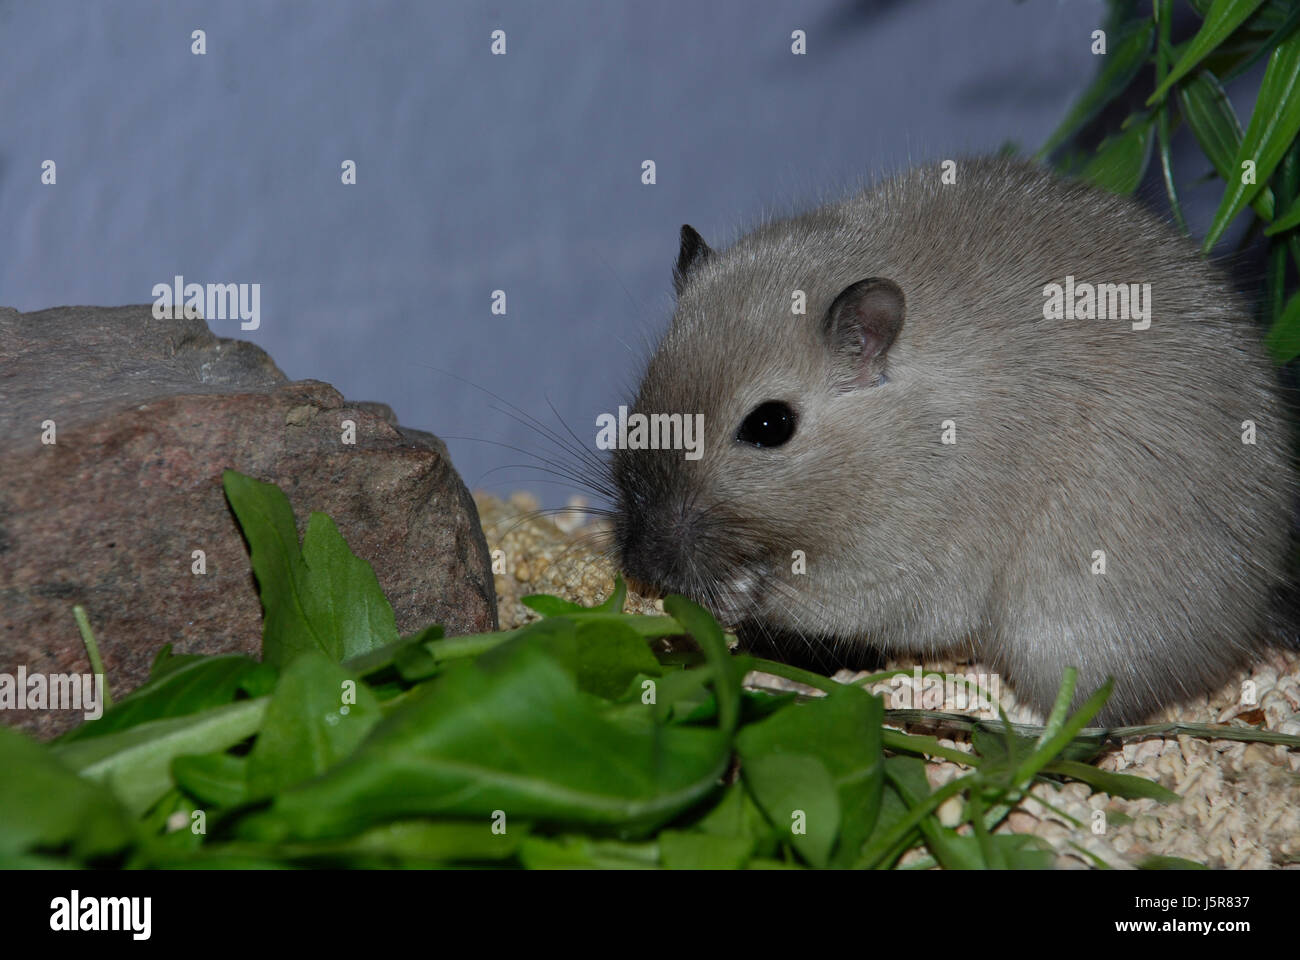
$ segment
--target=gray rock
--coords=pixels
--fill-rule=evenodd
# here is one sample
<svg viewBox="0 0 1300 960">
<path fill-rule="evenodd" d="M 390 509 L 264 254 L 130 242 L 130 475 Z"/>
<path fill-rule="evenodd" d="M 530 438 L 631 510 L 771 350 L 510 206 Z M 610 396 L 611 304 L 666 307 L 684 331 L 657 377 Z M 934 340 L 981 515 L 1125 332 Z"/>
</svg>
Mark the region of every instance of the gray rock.
<svg viewBox="0 0 1300 960">
<path fill-rule="evenodd" d="M 302 532 L 313 509 L 331 515 L 354 552 L 372 564 L 404 634 L 438 621 L 450 635 L 496 629 L 496 608 L 490 560 L 474 503 L 436 436 L 400 427 L 384 404 L 348 402 L 328 384 L 316 381 L 289 382 L 260 347 L 214 336 L 202 320 L 155 320 L 148 305 L 116 308 L 66 307 L 24 314 L 0 307 L 0 472 L 0 673 L 86 673 L 91 671 L 72 613 L 74 603 L 86 606 L 115 697 L 142 683 L 158 647 L 171 641 L 177 653 L 247 652 L 260 650 L 261 612 L 246 549 L 221 487 L 221 472 L 228 467 L 279 485 L 290 499 Z M 75 711 L 2 711 L 0 720 L 43 736 L 53 735 L 81 720 Z M 356 445 L 341 443 L 341 420 L 356 422 Z M 205 551 L 207 574 L 191 573 L 193 550 Z M 57 443 L 41 444 L 42 422 L 55 421 Z"/>
</svg>

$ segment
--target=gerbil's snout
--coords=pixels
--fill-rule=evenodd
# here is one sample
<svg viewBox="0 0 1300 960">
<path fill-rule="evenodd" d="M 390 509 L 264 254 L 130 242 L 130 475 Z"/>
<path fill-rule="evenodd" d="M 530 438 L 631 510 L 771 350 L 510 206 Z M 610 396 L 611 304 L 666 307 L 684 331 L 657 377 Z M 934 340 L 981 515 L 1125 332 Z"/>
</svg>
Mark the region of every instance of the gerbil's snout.
<svg viewBox="0 0 1300 960">
<path fill-rule="evenodd" d="M 689 594 L 691 585 L 691 555 L 695 547 L 695 526 L 683 509 L 672 510 L 623 510 L 616 523 L 616 535 L 623 573 L 652 592 Z"/>
<path fill-rule="evenodd" d="M 758 557 L 737 554 L 734 519 L 720 516 L 717 511 L 679 504 L 669 507 L 658 505 L 622 510 L 614 526 L 623 574 L 645 595 L 682 594 L 708 607 L 724 624 L 733 625 L 755 613 L 763 569 Z"/>
</svg>

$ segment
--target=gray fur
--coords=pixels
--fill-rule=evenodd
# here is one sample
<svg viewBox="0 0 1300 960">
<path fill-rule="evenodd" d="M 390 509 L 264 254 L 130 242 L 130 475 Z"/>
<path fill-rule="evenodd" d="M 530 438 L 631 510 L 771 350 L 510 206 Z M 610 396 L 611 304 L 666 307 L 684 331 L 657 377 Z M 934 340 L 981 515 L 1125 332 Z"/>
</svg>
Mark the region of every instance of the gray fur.
<svg viewBox="0 0 1300 960">
<path fill-rule="evenodd" d="M 1060 179 L 1020 160 L 980 159 L 958 162 L 956 185 L 942 185 L 938 167 L 916 169 L 842 202 L 762 227 L 697 262 L 684 279 L 672 325 L 649 363 L 634 410 L 705 414 L 704 458 L 688 462 L 679 451 L 617 451 L 612 465 L 621 496 L 616 532 L 628 572 L 663 588 L 693 595 L 731 622 L 743 619 L 801 633 L 865 642 L 892 653 L 932 654 L 972 648 L 1025 699 L 1046 710 L 1068 665 L 1078 666 L 1082 693 L 1114 674 L 1117 688 L 1101 721 L 1130 722 L 1221 682 L 1259 648 L 1273 591 L 1283 580 L 1296 478 L 1277 380 L 1242 301 L 1192 244 L 1134 202 Z M 821 332 L 826 309 L 843 289 L 867 276 L 893 279 L 907 298 L 904 326 L 887 354 L 886 382 L 847 391 L 836 389 L 842 363 Z M 1151 328 L 1134 332 L 1127 320 L 1044 320 L 1043 287 L 1068 275 L 1093 283 L 1152 283 Z M 769 399 L 788 401 L 800 416 L 794 437 L 783 447 L 763 450 L 735 441 L 736 428 L 752 408 Z M 791 292 L 807 291 L 807 315 L 791 315 Z M 956 421 L 957 444 L 940 443 L 941 422 Z M 806 551 L 807 574 L 791 574 L 793 550 Z M 1107 573 L 1091 572 L 1093 550 L 1105 550 Z M 1245 420 L 1257 423 L 1256 445 L 1240 440 Z"/>
</svg>

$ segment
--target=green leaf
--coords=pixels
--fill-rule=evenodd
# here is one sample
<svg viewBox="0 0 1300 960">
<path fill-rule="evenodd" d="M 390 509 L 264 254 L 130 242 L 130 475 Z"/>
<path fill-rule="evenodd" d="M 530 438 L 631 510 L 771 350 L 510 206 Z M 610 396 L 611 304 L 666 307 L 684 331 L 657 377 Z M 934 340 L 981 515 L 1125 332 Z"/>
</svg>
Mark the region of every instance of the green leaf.
<svg viewBox="0 0 1300 960">
<path fill-rule="evenodd" d="M 268 698 L 245 700 L 182 717 L 145 722 L 121 731 L 53 747 L 52 752 L 62 762 L 85 777 L 108 785 L 131 814 L 141 814 L 175 784 L 171 774 L 171 760 L 180 755 L 226 749 L 256 733 L 268 704 Z"/>
<path fill-rule="evenodd" d="M 1162 856 L 1154 855 L 1146 858 L 1138 864 L 1138 868 L 1142 870 L 1205 870 L 1210 869 L 1203 864 L 1186 859 L 1173 856 Z"/>
<path fill-rule="evenodd" d="M 1082 177 L 1090 182 L 1111 192 L 1123 195 L 1132 194 L 1140 184 L 1150 159 L 1153 140 L 1154 123 L 1152 117 L 1146 116 L 1134 122 L 1120 134 L 1107 138 L 1100 146 L 1097 153 L 1083 170 Z"/>
<path fill-rule="evenodd" d="M 118 801 L 102 786 L 82 778 L 54 757 L 48 748 L 13 730 L 0 726 L 0 855 L 0 859 L 14 866 L 41 867 L 40 858 L 21 859 L 20 855 L 41 850 L 55 851 L 66 847 L 76 859 L 85 860 L 113 853 L 125 847 L 132 839 L 131 825 Z"/>
<path fill-rule="evenodd" d="M 1260 6 L 1263 0 L 1216 0 L 1208 11 L 1200 29 L 1164 80 L 1146 102 L 1146 106 L 1152 106 L 1161 100 L 1172 86 L 1188 73 L 1221 44 Z"/>
<path fill-rule="evenodd" d="M 306 652 L 295 658 L 284 670 L 248 760 L 247 768 L 249 793 L 254 798 L 269 796 L 321 773 L 352 752 L 382 717 L 378 702 L 367 687 L 319 652 Z"/>
<path fill-rule="evenodd" d="M 250 560 L 258 585 L 264 613 L 263 636 L 263 660 L 277 667 L 284 666 L 295 652 L 318 648 L 338 660 L 339 650 L 328 648 L 326 639 L 317 635 L 307 615 L 303 597 L 305 570 L 292 509 L 287 498 L 276 485 L 259 481 L 233 470 L 222 472 L 225 492 L 250 548 Z"/>
<path fill-rule="evenodd" d="M 880 699 L 855 686 L 837 685 L 823 698 L 787 706 L 762 721 L 745 727 L 737 737 L 737 748 L 741 758 L 741 770 L 759 803 L 779 829 L 789 829 L 789 809 L 775 810 L 774 803 L 787 797 L 784 792 L 772 794 L 770 778 L 760 781 L 750 777 L 750 765 L 772 756 L 813 756 L 827 770 L 835 790 L 840 817 L 832 841 L 838 834 L 839 845 L 835 852 L 835 865 L 850 866 L 855 863 L 867 838 L 871 835 L 879 810 L 883 778 L 881 734 L 884 707 Z M 814 865 L 823 865 L 809 857 Z"/>
<path fill-rule="evenodd" d="M 653 869 L 658 866 L 659 852 L 657 843 L 630 843 L 608 840 L 594 840 L 585 836 L 564 836 L 553 839 L 529 835 L 520 846 L 520 858 L 528 869 Z"/>
<path fill-rule="evenodd" d="M 1013 776 L 1013 784 L 1025 785 L 1064 750 L 1087 723 L 1104 705 L 1113 688 L 1113 677 L 1087 698 L 1074 715 L 1054 732 L 1045 731 L 1045 740 L 1041 739 L 1032 755 L 1020 762 Z M 1066 684 L 1073 686 L 1073 668 L 1067 672 Z"/>
<path fill-rule="evenodd" d="M 1266 344 L 1271 355 L 1278 364 L 1286 363 L 1300 355 L 1300 294 L 1295 294 L 1288 300 L 1283 311 L 1274 323 L 1266 338 Z"/>
<path fill-rule="evenodd" d="M 1001 849 L 1001 854 L 1008 868 L 1020 870 L 1046 870 L 1052 868 L 1057 855 L 1048 842 L 1040 837 L 1024 834 L 999 834 L 992 839 Z"/>
<path fill-rule="evenodd" d="M 324 649 L 334 662 L 366 653 L 399 639 L 392 608 L 386 598 L 370 565 L 351 551 L 331 518 L 321 512 L 312 512 L 302 545 L 302 558 L 306 566 L 306 578 L 303 598 L 306 615 L 324 642 Z"/>
<path fill-rule="evenodd" d="M 769 819 L 806 861 L 815 867 L 827 867 L 840 829 L 841 815 L 838 791 L 830 772 L 819 758 L 805 753 L 760 752 L 742 760 L 742 773 L 746 784 Z"/>
<path fill-rule="evenodd" d="M 752 851 L 753 843 L 747 837 L 720 835 L 689 831 L 664 830 L 659 834 L 658 841 L 662 866 L 671 869 L 700 870 L 705 869 L 739 869 L 744 867 Z"/>
<path fill-rule="evenodd" d="M 976 837 L 959 837 L 954 830 L 943 826 L 932 811 L 920 819 L 917 825 L 934 857 L 945 869 L 974 869 L 988 867 Z M 932 795 L 923 763 L 915 758 L 895 757 L 890 761 L 911 761 L 899 763 L 889 762 L 886 768 L 890 782 L 910 811 L 920 809 Z"/>
<path fill-rule="evenodd" d="M 737 780 L 726 788 L 720 800 L 693 825 L 694 830 L 712 835 L 736 838 L 745 842 L 749 849 L 747 856 L 754 855 L 765 857 L 775 855 L 782 835 L 769 821 L 758 806 L 743 780 Z"/>
<path fill-rule="evenodd" d="M 1045 768 L 1045 772 L 1064 775 L 1087 784 L 1096 790 L 1128 799 L 1151 798 L 1163 803 L 1182 801 L 1179 795 L 1157 783 L 1138 776 L 1104 771 L 1090 765 L 1068 760 L 1055 760 Z"/>
<path fill-rule="evenodd" d="M 729 739 L 724 731 L 688 726 L 662 726 L 646 708 L 639 722 L 623 713 L 616 724 L 605 716 L 594 698 L 579 691 L 574 676 L 535 640 L 523 636 L 473 663 L 457 663 L 424 686 L 383 721 L 351 756 L 316 779 L 279 795 L 269 811 L 245 825 L 250 839 L 338 836 L 387 820 L 430 815 L 489 818 L 498 809 L 510 818 L 554 823 L 616 825 L 633 832 L 660 824 L 713 791 L 729 760 Z"/>
<path fill-rule="evenodd" d="M 1266 235 L 1271 236 L 1286 232 L 1300 225 L 1300 196 L 1282 215 L 1264 231 Z M 1271 199 L 1271 191 L 1267 191 L 1269 194 Z"/>
<path fill-rule="evenodd" d="M 156 659 L 150 680 L 117 702 L 100 717 L 71 730 L 60 739 L 60 743 L 74 742 L 126 729 L 147 721 L 191 715 L 211 707 L 233 702 L 251 674 L 263 666 L 248 656 L 229 654 L 212 656 L 187 655 L 169 657 L 161 663 Z"/>
<path fill-rule="evenodd" d="M 632 680 L 640 674 L 656 677 L 662 674 L 663 670 L 645 640 L 624 624 L 617 622 L 604 623 L 594 621 L 580 624 L 576 629 L 577 659 L 576 676 L 580 689 L 608 699 L 614 699 L 624 694 Z"/>
<path fill-rule="evenodd" d="M 1227 188 L 1202 246 L 1208 253 L 1244 206 L 1260 193 L 1300 131 L 1300 35 L 1296 35 L 1275 50 L 1269 61 L 1249 124 L 1233 165 L 1235 174 L 1227 179 Z M 1248 160 L 1255 161 L 1255 183 L 1242 184 L 1242 164 Z"/>
<path fill-rule="evenodd" d="M 336 662 L 399 641 L 392 612 L 368 563 L 351 553 L 331 519 L 321 513 L 313 513 L 300 549 L 291 507 L 285 495 L 274 484 L 264 483 L 229 469 L 223 473 L 225 491 L 250 547 L 250 556 L 264 609 L 263 660 L 280 668 L 301 651 L 319 650 Z"/>
<path fill-rule="evenodd" d="M 1228 97 L 1215 76 L 1203 69 L 1179 87 L 1177 94 L 1181 113 L 1201 148 L 1221 178 L 1227 181 L 1240 176 L 1240 168 L 1232 167 L 1243 137 L 1239 121 Z M 1274 198 L 1271 189 L 1266 187 L 1251 203 L 1254 208 L 1265 220 L 1273 218 Z"/>
<path fill-rule="evenodd" d="M 589 609 L 580 604 L 547 594 L 531 594 L 520 598 L 520 603 L 527 607 L 544 616 L 559 616 L 573 612 L 585 612 Z"/>
<path fill-rule="evenodd" d="M 724 635 L 716 620 L 703 607 L 680 595 L 670 595 L 664 601 L 665 608 L 675 621 L 680 624 L 700 646 L 713 670 L 714 684 L 722 730 L 729 733 L 735 729 L 739 718 L 740 696 L 744 671 L 728 650 Z"/>
<path fill-rule="evenodd" d="M 430 820 L 396 821 L 372 828 L 344 841 L 327 844 L 313 852 L 310 848 L 302 852 L 312 856 L 329 855 L 366 855 L 387 857 L 403 862 L 427 861 L 434 863 L 474 862 L 504 860 L 514 856 L 527 835 L 527 826 L 512 825 L 502 834 L 493 833 L 491 821 Z"/>
<path fill-rule="evenodd" d="M 1224 75 L 1224 82 L 1228 82 L 1243 74 L 1289 38 L 1300 24 L 1300 5 L 1294 4 L 1294 0 L 1281 0 L 1290 7 L 1286 9 L 1279 8 L 1277 0 L 1273 1 L 1246 25 L 1248 29 L 1255 25 L 1261 30 L 1269 30 L 1268 35 L 1256 44 L 1251 52 Z"/>
<path fill-rule="evenodd" d="M 443 626 L 435 624 L 400 639 L 357 656 L 348 658 L 341 663 L 345 669 L 358 676 L 366 676 L 390 667 L 395 667 L 398 660 L 415 654 L 407 654 L 408 647 L 423 646 L 432 641 L 442 639 L 444 633 Z M 494 636 L 492 633 L 478 636 Z"/>
<path fill-rule="evenodd" d="M 1097 77 L 1067 114 L 1063 121 L 1036 154 L 1041 160 L 1063 144 L 1129 86 L 1133 79 L 1146 61 L 1151 49 L 1155 28 L 1150 19 L 1132 22 L 1116 40 L 1109 53 L 1105 55 L 1102 67 Z"/>
<path fill-rule="evenodd" d="M 920 840 L 919 829 L 913 828 L 897 840 L 892 839 L 895 829 L 908 817 L 910 809 L 895 787 L 893 778 L 887 776 L 881 798 L 881 804 L 874 831 L 855 865 L 860 868 L 874 866 L 889 867 L 908 849 Z M 885 759 L 884 768 L 898 774 L 900 768 L 911 766 L 924 778 L 925 763 L 918 758 L 903 756 L 893 756 Z"/>
<path fill-rule="evenodd" d="M 248 758 L 221 751 L 205 754 L 179 756 L 172 762 L 172 774 L 178 786 L 201 803 L 217 807 L 235 807 L 248 801 L 249 794 L 247 778 Z"/>
</svg>

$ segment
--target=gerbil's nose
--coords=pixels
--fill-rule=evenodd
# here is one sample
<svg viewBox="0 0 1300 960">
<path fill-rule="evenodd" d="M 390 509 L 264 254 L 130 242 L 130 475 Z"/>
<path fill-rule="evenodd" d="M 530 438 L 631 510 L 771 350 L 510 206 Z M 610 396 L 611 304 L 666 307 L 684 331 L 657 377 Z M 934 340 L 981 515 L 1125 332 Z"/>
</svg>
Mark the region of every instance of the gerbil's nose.
<svg viewBox="0 0 1300 960">
<path fill-rule="evenodd" d="M 652 596 L 669 592 L 684 592 L 683 559 L 689 547 L 684 531 L 680 529 L 663 530 L 639 518 L 626 518 L 621 527 L 619 540 L 622 570 L 626 577 L 640 585 L 639 592 Z"/>
</svg>

